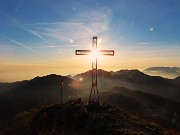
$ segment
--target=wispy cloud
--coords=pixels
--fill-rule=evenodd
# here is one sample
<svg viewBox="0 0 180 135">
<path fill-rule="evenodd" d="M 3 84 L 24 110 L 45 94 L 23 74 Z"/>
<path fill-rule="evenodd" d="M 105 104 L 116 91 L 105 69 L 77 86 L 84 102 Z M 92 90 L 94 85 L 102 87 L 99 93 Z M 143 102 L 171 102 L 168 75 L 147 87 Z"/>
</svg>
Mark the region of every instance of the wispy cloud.
<svg viewBox="0 0 180 135">
<path fill-rule="evenodd" d="M 43 46 L 31 47 L 34 48 L 60 48 L 73 47 L 80 46 L 78 45 L 63 45 L 59 46 L 55 45 L 46 45 L 48 46 Z"/>
<path fill-rule="evenodd" d="M 66 23 L 71 24 L 81 24 L 83 23 L 71 22 L 66 22 L 60 21 L 62 22 L 50 22 L 38 23 L 31 24 L 34 26 L 46 26 L 57 25 L 68 24 Z"/>
<path fill-rule="evenodd" d="M 84 44 L 87 40 L 87 38 L 98 35 L 109 30 L 109 26 L 108 21 L 111 14 L 110 10 L 108 9 L 100 9 L 96 10 L 88 8 L 83 12 L 81 12 L 77 13 L 77 16 L 66 21 L 48 22 L 38 22 L 31 24 L 24 24 L 15 18 L 12 17 L 4 13 L 0 12 L 0 14 L 4 16 L 15 26 L 23 30 L 48 43 L 53 41 L 54 42 L 74 43 L 75 39 L 77 42 L 77 40 Z"/>
<path fill-rule="evenodd" d="M 44 37 L 37 32 L 33 30 L 23 27 L 23 29 L 32 34 L 39 38 L 44 39 Z"/>
<path fill-rule="evenodd" d="M 42 36 L 48 39 L 51 39 L 59 41 L 68 41 L 72 39 L 85 39 L 85 38 L 94 36 L 100 34 L 109 30 L 108 20 L 110 16 L 110 11 L 106 9 L 100 9 L 95 11 L 92 9 L 88 9 L 87 11 L 79 13 L 76 17 L 77 18 L 72 18 L 72 19 L 65 22 L 64 21 L 56 22 L 48 22 L 50 23 L 44 22 L 39 22 L 32 24 L 32 27 L 37 30 L 38 30 L 37 33 L 38 33 Z"/>
<path fill-rule="evenodd" d="M 167 42 L 163 41 L 159 41 L 161 42 L 150 42 L 152 43 L 144 42 L 140 42 L 137 44 L 142 45 L 151 45 L 149 44 L 154 45 L 159 44 L 157 45 L 167 44 Z"/>
<path fill-rule="evenodd" d="M 2 14 L 7 17 L 13 25 L 27 32 L 44 41 L 44 45 L 40 44 L 34 45 L 30 47 L 25 45 L 21 43 L 8 38 L 7 39 L 12 42 L 25 48 L 37 53 L 40 53 L 34 49 L 38 48 L 45 48 L 45 52 L 46 51 L 52 50 L 46 48 L 56 48 L 53 50 L 54 52 L 57 50 L 67 49 L 67 47 L 74 47 L 87 45 L 89 42 L 87 44 L 87 39 L 89 39 L 89 37 L 95 36 L 99 36 L 99 34 L 101 34 L 109 30 L 109 26 L 108 21 L 110 17 L 111 13 L 108 9 L 99 9 L 95 11 L 94 9 L 86 8 L 88 9 L 83 12 L 81 12 L 77 13 L 76 17 L 70 19 L 65 21 L 49 22 L 38 22 L 31 24 L 23 24 L 15 18 L 12 17 L 5 14 Z"/>
<path fill-rule="evenodd" d="M 144 45 L 149 45 L 151 43 L 142 42 L 137 44 Z"/>
</svg>

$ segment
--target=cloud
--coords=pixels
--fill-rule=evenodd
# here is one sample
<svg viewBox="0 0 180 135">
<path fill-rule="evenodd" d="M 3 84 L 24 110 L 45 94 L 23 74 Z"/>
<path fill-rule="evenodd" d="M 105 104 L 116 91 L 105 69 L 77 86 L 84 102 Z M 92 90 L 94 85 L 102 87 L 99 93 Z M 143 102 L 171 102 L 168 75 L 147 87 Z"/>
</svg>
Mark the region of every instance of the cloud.
<svg viewBox="0 0 180 135">
<path fill-rule="evenodd" d="M 30 33 L 34 35 L 39 38 L 44 39 L 40 34 L 35 31 L 28 29 L 24 27 L 25 30 Z"/>
<path fill-rule="evenodd" d="M 95 11 L 92 9 L 88 9 L 87 11 L 77 14 L 76 18 L 72 18 L 72 19 L 65 22 L 64 21 L 54 22 L 48 22 L 50 23 L 44 22 L 39 22 L 32 24 L 32 27 L 37 30 L 36 32 L 47 39 L 52 40 L 62 41 L 66 41 L 73 44 L 76 39 L 85 39 L 100 34 L 109 30 L 108 20 L 110 16 L 110 11 L 106 9 L 100 9 Z"/>
<path fill-rule="evenodd" d="M 109 26 L 108 21 L 111 14 L 110 10 L 108 9 L 100 9 L 96 10 L 88 8 L 83 12 L 77 12 L 77 16 L 68 20 L 64 21 L 50 22 L 38 22 L 31 24 L 24 24 L 19 21 L 19 20 L 1 12 L 0 13 L 1 14 L 7 18 L 14 26 L 19 28 L 23 30 L 48 43 L 54 42 L 59 44 L 75 44 L 73 43 L 83 44 L 83 45 L 87 43 L 87 39 L 90 37 L 94 36 L 98 36 L 104 32 L 108 31 L 109 30 Z"/>
<path fill-rule="evenodd" d="M 62 21 L 58 22 L 47 22 L 35 23 L 31 25 L 34 26 L 40 26 L 44 27 L 43 26 L 47 27 L 50 26 L 57 25 L 68 24 L 66 23 L 71 24 L 81 24 L 83 23 L 71 22 L 65 22 Z"/>
<path fill-rule="evenodd" d="M 154 31 L 154 28 L 153 27 L 149 27 L 149 31 Z"/>
<path fill-rule="evenodd" d="M 55 45 L 48 45 L 44 46 L 32 47 L 33 48 L 58 48 L 71 47 L 75 47 L 80 45 L 74 45 L 76 44 L 72 45 L 63 45 L 59 46 Z"/>
<path fill-rule="evenodd" d="M 147 45 L 151 43 L 142 42 L 137 44 L 143 45 Z"/>
<path fill-rule="evenodd" d="M 150 45 L 148 44 L 155 45 L 163 45 L 168 43 L 164 41 L 160 41 L 158 42 L 150 42 L 152 43 L 145 42 L 141 42 L 137 44 L 144 45 Z"/>
</svg>

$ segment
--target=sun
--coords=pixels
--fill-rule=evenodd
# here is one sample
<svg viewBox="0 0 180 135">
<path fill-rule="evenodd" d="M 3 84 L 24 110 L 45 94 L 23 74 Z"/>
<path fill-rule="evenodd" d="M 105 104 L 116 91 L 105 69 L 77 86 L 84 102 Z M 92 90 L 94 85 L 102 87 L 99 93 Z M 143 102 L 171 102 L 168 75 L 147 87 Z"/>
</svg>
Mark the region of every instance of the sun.
<svg viewBox="0 0 180 135">
<path fill-rule="evenodd" d="M 97 58 L 99 62 L 100 61 L 101 61 L 103 57 L 102 56 L 99 50 L 97 49 L 92 49 L 92 51 L 90 55 L 91 60 L 93 60 Z"/>
<path fill-rule="evenodd" d="M 91 56 L 97 58 L 99 55 L 99 53 L 97 49 L 93 49 L 91 53 Z"/>
</svg>

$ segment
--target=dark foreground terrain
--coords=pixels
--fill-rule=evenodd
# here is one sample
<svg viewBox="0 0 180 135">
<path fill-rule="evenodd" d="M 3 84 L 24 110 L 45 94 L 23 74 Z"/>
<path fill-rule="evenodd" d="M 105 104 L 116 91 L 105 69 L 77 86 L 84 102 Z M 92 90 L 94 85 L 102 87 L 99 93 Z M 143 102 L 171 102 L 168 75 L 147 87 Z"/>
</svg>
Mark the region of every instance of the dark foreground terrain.
<svg viewBox="0 0 180 135">
<path fill-rule="evenodd" d="M 38 111 L 36 110 L 32 110 L 28 112 L 25 112 L 16 117 L 9 128 L 5 130 L 4 135 L 11 135 L 9 134 L 18 135 L 27 135 L 25 134 L 32 135 L 110 135 L 129 134 L 161 135 L 171 135 L 178 134 L 173 129 L 169 129 L 164 127 L 153 121 L 147 119 L 127 112 L 120 108 L 114 107 L 110 105 L 105 103 L 98 107 L 89 106 L 83 102 L 79 99 L 75 100 L 72 100 L 62 105 L 58 104 L 42 108 Z"/>
</svg>

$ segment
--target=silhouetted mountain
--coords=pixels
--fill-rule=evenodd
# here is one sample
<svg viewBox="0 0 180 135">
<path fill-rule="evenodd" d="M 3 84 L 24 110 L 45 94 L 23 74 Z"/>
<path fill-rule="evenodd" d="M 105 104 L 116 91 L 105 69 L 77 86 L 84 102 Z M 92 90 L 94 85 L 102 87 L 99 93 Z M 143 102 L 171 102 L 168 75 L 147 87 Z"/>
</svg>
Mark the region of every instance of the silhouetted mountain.
<svg viewBox="0 0 180 135">
<path fill-rule="evenodd" d="M 165 87 L 171 85 L 170 81 L 168 80 L 170 79 L 166 79 L 158 76 L 152 76 L 154 77 L 144 74 L 145 73 L 138 71 L 140 70 L 121 70 L 116 72 L 118 76 L 117 78 L 124 81 L 129 81 L 127 82 L 142 84 L 147 85 Z"/>
<path fill-rule="evenodd" d="M 175 82 L 180 83 L 180 75 L 178 78 L 177 76 L 174 80 Z"/>
<path fill-rule="evenodd" d="M 176 78 L 172 80 L 172 82 L 180 87 L 180 76 L 178 77 L 176 77 Z"/>
<path fill-rule="evenodd" d="M 64 76 L 54 75 L 49 75 L 47 76 L 41 77 L 37 77 L 29 81 L 22 82 L 21 85 L 17 85 L 11 89 L 5 91 L 1 93 L 0 94 L 0 128 L 5 127 L 6 127 L 10 120 L 18 113 L 23 111 L 28 110 L 42 104 L 49 104 L 56 103 L 60 102 L 60 94 L 61 80 L 63 79 L 64 83 L 63 94 L 63 101 L 65 101 L 69 100 L 69 97 L 75 96 L 79 94 L 80 92 L 80 82 L 78 82 L 74 80 Z"/>
<path fill-rule="evenodd" d="M 25 81 L 21 81 L 10 83 L 0 83 L 0 93 L 6 90 L 8 90 L 16 87 L 28 81 L 26 79 Z"/>
<path fill-rule="evenodd" d="M 104 103 L 103 105 L 96 107 L 89 106 L 85 104 L 79 99 L 77 100 L 73 100 L 66 103 L 62 105 L 53 105 L 42 109 L 34 115 L 28 115 L 32 117 L 27 117 L 27 112 L 22 114 L 16 118 L 10 128 L 5 131 L 4 135 L 11 134 L 17 135 L 21 134 L 38 135 L 44 134 L 49 135 L 53 134 L 64 135 L 106 135 L 129 134 L 138 134 L 155 135 L 172 134 L 170 135 L 176 134 L 174 130 L 172 130 L 163 127 L 154 121 L 129 113 L 120 108 L 114 107 L 108 104 Z"/>
<path fill-rule="evenodd" d="M 87 71 L 87 72 L 79 74 L 73 77 L 78 81 L 72 79 L 64 76 L 54 75 L 50 75 L 42 77 L 37 77 L 31 80 L 27 81 L 20 82 L 7 90 L 3 90 L 0 94 L 0 128 L 6 127 L 11 119 L 14 118 L 17 113 L 25 111 L 38 106 L 42 104 L 52 104 L 60 102 L 60 90 L 61 80 L 64 79 L 63 97 L 63 101 L 69 100 L 69 97 L 77 97 L 77 95 L 84 97 L 88 97 L 90 91 L 91 85 L 91 71 Z M 109 72 L 102 70 L 98 70 L 98 88 L 100 92 L 104 92 L 113 88 L 114 87 L 126 87 L 126 88 L 154 94 L 174 100 L 180 101 L 179 97 L 180 93 L 180 87 L 179 83 L 178 78 L 174 79 L 168 79 L 160 77 L 155 77 L 147 75 L 137 70 L 122 70 L 115 72 Z M 157 105 L 153 102 L 146 101 L 145 99 L 137 102 L 132 94 L 128 93 L 125 97 L 117 95 L 113 95 L 122 101 L 121 103 L 127 106 L 127 108 L 134 108 L 129 106 L 131 102 L 135 104 L 136 108 L 139 109 L 138 113 L 146 116 L 146 112 L 148 114 L 153 110 L 147 110 L 149 109 L 142 104 L 145 102 L 149 102 L 147 106 L 153 106 L 154 110 L 159 110 L 157 109 L 162 107 Z M 167 107 L 162 108 L 166 113 L 165 108 L 167 108 L 167 112 L 173 116 L 177 114 L 179 117 L 179 112 L 175 110 L 173 115 L 173 111 L 169 111 L 168 105 L 175 106 L 170 103 L 162 100 L 163 102 L 167 103 Z M 160 111 L 159 119 L 162 119 L 167 116 L 165 115 Z M 152 101 L 154 100 L 152 95 L 150 94 L 145 96 L 147 99 L 152 98 Z M 169 120 L 174 120 L 167 115 Z M 144 107 L 145 110 L 140 109 Z M 110 98 L 113 100 L 113 97 Z M 121 100 L 120 99 L 125 99 Z"/>
<path fill-rule="evenodd" d="M 114 72 L 109 72 L 99 69 L 98 72 L 98 78 L 101 82 L 101 79 L 105 78 L 106 79 L 113 79 L 121 81 L 125 81 L 125 82 L 141 84 L 145 85 L 147 84 L 149 85 L 160 86 L 164 87 L 168 85 L 171 85 L 171 83 L 169 79 L 166 79 L 159 76 L 150 76 L 143 73 L 138 70 L 122 70 Z M 91 78 L 91 71 L 87 71 L 87 72 L 76 75 L 73 78 L 77 79 L 82 78 L 86 81 L 87 80 L 89 81 Z"/>
<path fill-rule="evenodd" d="M 180 103 L 157 96 L 151 95 L 153 94 L 144 93 L 140 91 L 131 90 L 123 87 L 115 87 L 110 90 L 102 93 L 100 93 L 100 96 L 101 100 L 109 103 L 115 106 L 117 106 L 121 108 L 123 108 L 129 112 L 136 114 L 152 119 L 157 120 L 163 124 L 165 124 L 168 126 L 175 127 L 179 129 L 180 131 L 180 107 Z"/>
<path fill-rule="evenodd" d="M 150 75 L 161 76 L 167 78 L 174 78 L 180 76 L 180 67 L 151 67 L 146 69 L 143 71 L 143 72 Z"/>
<path fill-rule="evenodd" d="M 104 91 L 112 88 L 117 86 L 120 87 L 125 87 L 131 89 L 136 89 L 145 92 L 154 94 L 160 96 L 168 98 L 173 100 L 180 101 L 178 94 L 179 96 L 180 94 L 180 90 L 179 83 L 175 82 L 173 82 L 173 80 L 160 77 L 161 76 L 150 76 L 143 73 L 138 70 L 122 70 L 115 72 L 109 72 L 102 70 L 98 70 L 98 87 L 100 91 Z M 88 89 L 91 85 L 91 71 L 87 71 L 87 72 L 79 74 L 74 76 L 75 79 L 83 78 L 83 83 Z"/>
</svg>

